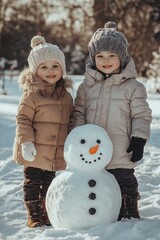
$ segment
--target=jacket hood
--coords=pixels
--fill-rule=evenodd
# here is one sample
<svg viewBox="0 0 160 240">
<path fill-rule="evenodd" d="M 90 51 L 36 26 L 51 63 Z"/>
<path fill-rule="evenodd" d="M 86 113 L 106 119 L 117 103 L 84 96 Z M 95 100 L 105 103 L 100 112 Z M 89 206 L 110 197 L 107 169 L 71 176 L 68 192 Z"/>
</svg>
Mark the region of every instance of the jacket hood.
<svg viewBox="0 0 160 240">
<path fill-rule="evenodd" d="M 38 77 L 28 68 L 26 68 L 20 73 L 18 81 L 19 85 L 23 90 L 23 91 L 30 90 L 35 91 L 39 90 L 43 90 L 43 89 L 51 87 L 55 87 L 56 84 L 53 84 L 47 83 L 42 80 Z M 61 85 L 62 86 L 68 90 L 69 90 L 73 88 L 73 84 L 72 80 L 66 77 L 62 79 L 64 80 Z"/>
<path fill-rule="evenodd" d="M 136 71 L 134 62 L 132 58 L 130 58 L 130 60 L 123 71 L 118 74 L 114 74 L 108 77 L 106 75 L 106 81 L 110 82 L 112 84 L 119 84 L 127 80 L 132 79 L 137 77 L 137 71 Z M 104 80 L 104 76 L 98 71 L 95 69 L 93 69 L 91 64 L 90 63 L 86 65 L 85 80 L 86 84 L 90 86 L 94 85 L 97 81 L 101 81 Z"/>
</svg>

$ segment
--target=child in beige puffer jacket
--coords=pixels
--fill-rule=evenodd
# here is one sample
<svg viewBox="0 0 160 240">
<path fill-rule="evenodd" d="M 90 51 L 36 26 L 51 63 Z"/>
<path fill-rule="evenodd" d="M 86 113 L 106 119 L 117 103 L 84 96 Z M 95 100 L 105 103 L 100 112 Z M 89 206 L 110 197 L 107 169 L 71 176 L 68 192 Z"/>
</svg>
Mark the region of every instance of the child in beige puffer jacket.
<svg viewBox="0 0 160 240">
<path fill-rule="evenodd" d="M 137 74 L 133 60 L 129 55 L 127 50 L 128 46 L 128 42 L 125 36 L 120 32 L 116 30 L 116 24 L 112 22 L 108 22 L 105 27 L 97 30 L 93 35 L 88 45 L 89 50 L 90 62 L 87 64 L 84 81 L 80 84 L 75 101 L 74 108 L 75 108 L 74 115 L 75 122 L 74 127 L 85 124 L 96 124 L 106 129 L 113 143 L 113 157 L 106 169 L 114 175 L 120 186 L 122 194 L 122 205 L 119 217 L 119 221 L 123 218 L 140 218 L 138 207 L 138 201 L 139 197 L 137 180 L 134 174 L 134 169 L 136 165 L 136 162 L 142 159 L 144 146 L 150 134 L 151 111 L 146 100 L 147 97 L 145 87 L 141 83 L 136 80 Z"/>
<path fill-rule="evenodd" d="M 40 36 L 34 36 L 31 41 L 31 45 L 32 49 L 28 57 L 29 69 L 25 69 L 20 75 L 19 80 L 23 90 L 23 95 L 19 104 L 16 120 L 17 126 L 13 154 L 14 160 L 19 164 L 24 165 L 24 199 L 28 214 L 28 219 L 27 226 L 32 228 L 50 224 L 47 215 L 45 207 L 45 199 L 47 190 L 51 182 L 55 176 L 55 171 L 65 169 L 66 166 L 63 157 L 63 151 L 64 143 L 69 131 L 70 124 L 72 120 L 73 106 L 72 98 L 68 90 L 72 88 L 72 82 L 64 77 L 66 73 L 65 58 L 63 52 L 55 45 L 46 43 L 44 38 Z"/>
</svg>

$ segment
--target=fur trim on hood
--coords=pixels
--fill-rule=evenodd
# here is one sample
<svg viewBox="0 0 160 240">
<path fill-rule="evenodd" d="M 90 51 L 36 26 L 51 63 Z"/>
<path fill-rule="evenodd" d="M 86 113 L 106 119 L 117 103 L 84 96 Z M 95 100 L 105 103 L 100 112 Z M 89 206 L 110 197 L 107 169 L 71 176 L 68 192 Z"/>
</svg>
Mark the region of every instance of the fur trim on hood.
<svg viewBox="0 0 160 240">
<path fill-rule="evenodd" d="M 39 78 L 28 68 L 26 68 L 20 73 L 18 81 L 19 85 L 23 90 L 23 91 L 30 90 L 36 91 L 38 90 L 42 90 L 44 87 L 44 81 Z M 68 90 L 74 89 L 73 88 L 73 81 L 70 79 L 66 77 L 62 79 L 64 80 L 60 86 L 61 86 Z M 49 86 L 50 85 L 51 87 L 51 84 L 45 84 Z"/>
</svg>

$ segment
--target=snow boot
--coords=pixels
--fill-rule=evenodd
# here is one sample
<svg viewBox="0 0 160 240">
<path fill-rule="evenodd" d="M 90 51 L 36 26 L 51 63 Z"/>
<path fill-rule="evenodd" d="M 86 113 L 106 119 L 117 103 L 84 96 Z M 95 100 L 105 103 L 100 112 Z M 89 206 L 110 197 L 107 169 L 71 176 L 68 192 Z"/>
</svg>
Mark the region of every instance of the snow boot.
<svg viewBox="0 0 160 240">
<path fill-rule="evenodd" d="M 42 198 L 41 201 L 41 213 L 43 225 L 47 226 L 51 226 L 51 224 L 48 217 L 45 204 L 45 198 Z"/>
<path fill-rule="evenodd" d="M 118 218 L 118 221 L 120 221 L 120 220 L 128 218 L 127 210 L 126 201 L 126 195 L 124 195 L 126 194 L 122 195 L 122 203 L 120 211 Z"/>
<path fill-rule="evenodd" d="M 39 200 L 33 200 L 29 201 L 25 201 L 25 204 L 27 209 L 28 215 L 27 226 L 31 228 L 42 227 L 43 225 L 42 226 L 42 221 L 40 209 L 40 205 Z"/>
<path fill-rule="evenodd" d="M 139 192 L 136 196 L 127 196 L 126 202 L 128 214 L 128 218 L 130 219 L 132 218 L 141 219 L 140 216 L 138 208 L 138 201 L 140 198 Z"/>
</svg>

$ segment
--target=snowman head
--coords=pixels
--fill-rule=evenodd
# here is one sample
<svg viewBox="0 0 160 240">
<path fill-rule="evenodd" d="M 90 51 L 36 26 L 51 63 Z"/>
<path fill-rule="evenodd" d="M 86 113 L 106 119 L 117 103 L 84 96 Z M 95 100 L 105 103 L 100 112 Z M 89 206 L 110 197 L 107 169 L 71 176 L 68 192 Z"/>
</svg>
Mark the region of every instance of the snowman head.
<svg viewBox="0 0 160 240">
<path fill-rule="evenodd" d="M 110 161 L 112 157 L 113 150 L 113 146 L 111 141 L 106 131 L 102 128 L 96 125 L 91 124 L 87 124 L 75 128 L 70 132 L 65 142 L 64 149 L 64 157 L 66 162 L 69 169 L 74 169 L 82 171 L 95 171 L 103 169 Z"/>
</svg>

